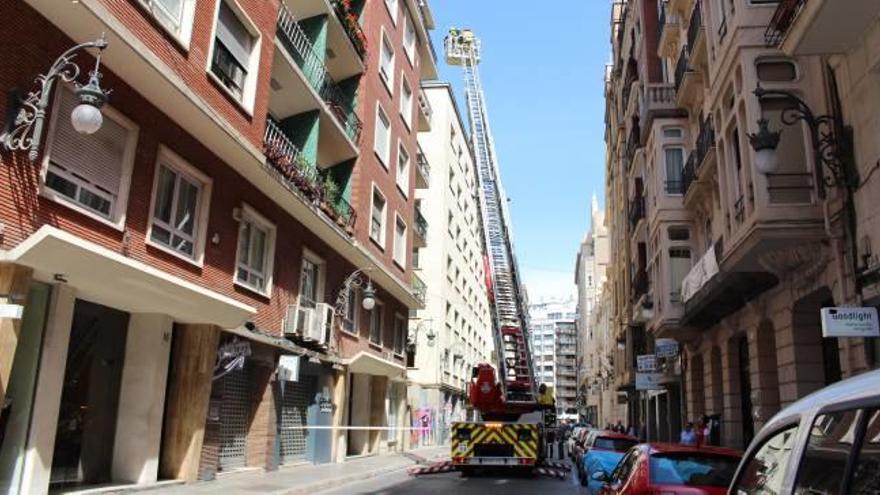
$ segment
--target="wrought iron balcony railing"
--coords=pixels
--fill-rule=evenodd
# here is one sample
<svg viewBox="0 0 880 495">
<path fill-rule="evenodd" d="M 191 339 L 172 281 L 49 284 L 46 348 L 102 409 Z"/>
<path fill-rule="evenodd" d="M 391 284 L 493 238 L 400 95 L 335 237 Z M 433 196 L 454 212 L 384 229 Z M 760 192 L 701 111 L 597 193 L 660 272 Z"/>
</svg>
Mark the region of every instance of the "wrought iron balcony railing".
<svg viewBox="0 0 880 495">
<path fill-rule="evenodd" d="M 703 26 L 702 23 L 701 0 L 696 0 L 690 19 L 687 34 L 687 45 L 689 48 L 689 53 L 696 46 L 697 38 Z"/>
<path fill-rule="evenodd" d="M 326 104 L 345 130 L 346 134 L 355 144 L 359 143 L 363 125 L 354 108 L 353 99 L 345 95 L 330 75 L 324 62 L 324 58 L 317 53 L 308 37 L 287 7 L 282 3 L 277 22 L 277 30 L 284 46 L 302 70 L 308 82 Z"/>
<path fill-rule="evenodd" d="M 649 289 L 649 280 L 647 271 L 643 268 L 639 268 L 636 272 L 633 278 L 631 286 L 632 298 L 633 302 L 638 301 L 643 296 L 647 294 Z"/>
<path fill-rule="evenodd" d="M 415 207 L 415 232 L 423 239 L 427 239 L 428 233 L 428 223 L 427 221 L 421 212 L 419 207 Z"/>
<path fill-rule="evenodd" d="M 688 46 L 683 46 L 676 65 L 675 74 L 675 84 L 676 94 L 680 91 L 682 83 L 686 74 L 689 70 L 688 63 L 689 65 Z"/>
<path fill-rule="evenodd" d="M 701 121 L 699 134 L 696 143 L 696 149 L 697 155 L 695 164 L 698 170 L 702 166 L 705 159 L 716 143 L 716 139 L 713 121 L 712 121 L 711 117 Z"/>
<path fill-rule="evenodd" d="M 635 229 L 640 220 L 645 219 L 645 204 L 644 197 L 640 196 L 630 201 L 629 208 L 629 218 L 631 231 Z"/>
<path fill-rule="evenodd" d="M 696 168 L 697 154 L 696 150 L 690 151 L 690 153 L 683 170 L 683 193 L 686 195 L 696 179 Z"/>
<path fill-rule="evenodd" d="M 417 166 L 418 172 L 422 177 L 427 185 L 430 183 L 430 165 L 424 153 L 419 146 L 416 157 L 417 159 Z"/>
<path fill-rule="evenodd" d="M 668 5 L 668 1 L 663 0 L 661 5 L 659 9 L 659 15 L 657 29 L 657 36 L 658 42 L 662 38 L 666 23 Z"/>
<path fill-rule="evenodd" d="M 782 0 L 779 4 L 765 31 L 765 43 L 769 46 L 775 47 L 779 45 L 785 37 L 789 30 L 809 0 Z"/>
<path fill-rule="evenodd" d="M 413 272 L 412 279 L 412 287 L 413 295 L 420 304 L 424 305 L 426 300 L 427 288 L 425 283 Z"/>
</svg>

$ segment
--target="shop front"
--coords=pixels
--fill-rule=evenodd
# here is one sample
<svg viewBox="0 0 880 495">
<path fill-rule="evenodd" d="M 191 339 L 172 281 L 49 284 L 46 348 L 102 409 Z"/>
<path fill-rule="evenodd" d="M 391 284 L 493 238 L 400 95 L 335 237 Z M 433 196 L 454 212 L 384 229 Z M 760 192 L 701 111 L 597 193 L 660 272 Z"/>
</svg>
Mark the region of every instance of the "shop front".
<svg viewBox="0 0 880 495">
<path fill-rule="evenodd" d="M 347 455 L 351 457 L 371 455 L 391 451 L 399 451 L 403 449 L 403 431 L 405 412 L 406 385 L 404 380 L 406 368 L 401 364 L 384 359 L 372 353 L 364 351 L 347 361 L 350 377 L 348 413 Z"/>
</svg>

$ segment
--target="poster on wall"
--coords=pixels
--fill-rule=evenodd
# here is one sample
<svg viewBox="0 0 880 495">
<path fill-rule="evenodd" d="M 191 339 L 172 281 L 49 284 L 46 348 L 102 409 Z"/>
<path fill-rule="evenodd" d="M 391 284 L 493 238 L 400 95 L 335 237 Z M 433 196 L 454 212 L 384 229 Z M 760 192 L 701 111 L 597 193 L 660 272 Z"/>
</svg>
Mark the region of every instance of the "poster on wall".
<svg viewBox="0 0 880 495">
<path fill-rule="evenodd" d="M 636 381 L 635 379 L 636 390 L 661 390 L 665 388 L 659 383 L 664 374 L 658 373 L 636 373 Z"/>
<path fill-rule="evenodd" d="M 637 355 L 637 371 L 642 372 L 654 372 L 657 368 L 656 356 L 652 354 L 646 355 Z"/>
</svg>

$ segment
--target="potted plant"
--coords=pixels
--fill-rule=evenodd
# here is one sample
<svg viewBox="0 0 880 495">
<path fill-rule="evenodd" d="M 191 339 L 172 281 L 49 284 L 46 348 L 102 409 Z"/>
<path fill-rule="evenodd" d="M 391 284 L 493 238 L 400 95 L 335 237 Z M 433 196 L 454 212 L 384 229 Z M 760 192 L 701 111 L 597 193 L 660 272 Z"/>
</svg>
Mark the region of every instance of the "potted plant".
<svg viewBox="0 0 880 495">
<path fill-rule="evenodd" d="M 329 174 L 324 180 L 322 189 L 321 208 L 330 218 L 334 218 L 338 217 L 334 208 L 339 196 L 339 186 Z"/>
</svg>

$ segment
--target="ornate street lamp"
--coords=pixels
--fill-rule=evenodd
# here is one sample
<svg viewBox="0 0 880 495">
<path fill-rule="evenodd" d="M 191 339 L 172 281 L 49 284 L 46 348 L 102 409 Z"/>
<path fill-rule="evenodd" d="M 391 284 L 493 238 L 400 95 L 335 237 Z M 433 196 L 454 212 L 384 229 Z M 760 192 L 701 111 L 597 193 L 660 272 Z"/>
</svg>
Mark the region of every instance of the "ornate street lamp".
<svg viewBox="0 0 880 495">
<path fill-rule="evenodd" d="M 366 274 L 372 270 L 372 266 L 371 267 L 355 270 L 345 280 L 338 294 L 335 305 L 335 312 L 338 317 L 343 318 L 345 317 L 349 303 L 349 298 L 350 288 L 363 289 L 362 306 L 364 310 L 371 311 L 375 306 L 376 302 L 375 298 L 376 292 L 372 285 L 372 281 Z"/>
<path fill-rule="evenodd" d="M 825 198 L 825 187 L 841 187 L 852 191 L 859 183 L 858 175 L 853 166 L 853 153 L 848 138 L 846 129 L 836 116 L 828 115 L 816 115 L 802 99 L 790 91 L 780 90 L 768 90 L 758 86 L 754 92 L 759 100 L 766 98 L 780 98 L 792 105 L 782 111 L 781 120 L 786 125 L 793 125 L 799 122 L 805 122 L 809 129 L 816 162 L 816 175 L 820 197 Z M 774 131 L 770 129 L 768 120 L 762 117 L 758 122 L 759 128 L 757 133 L 749 134 L 749 139 L 756 154 L 756 167 L 760 173 L 766 175 L 775 173 L 779 166 L 778 148 L 782 130 Z"/>
<path fill-rule="evenodd" d="M 52 65 L 47 73 L 36 78 L 41 87 L 36 91 L 31 92 L 24 101 L 15 101 L 10 115 L 15 115 L 7 124 L 6 131 L 0 134 L 0 142 L 7 151 L 28 150 L 28 157 L 32 162 L 37 159 L 39 147 L 41 142 L 47 109 L 54 84 L 59 78 L 66 83 L 72 82 L 76 84 L 75 94 L 80 103 L 71 113 L 71 124 L 76 131 L 86 135 L 95 133 L 101 127 L 103 119 L 100 109 L 106 101 L 109 91 L 103 90 L 100 86 L 101 73 L 99 69 L 101 56 L 108 44 L 103 35 L 99 39 L 74 46 L 62 54 Z M 80 67 L 73 61 L 78 51 L 93 48 L 98 50 L 95 67 L 89 74 L 88 84 L 83 85 L 76 82 L 81 72 Z"/>
</svg>

